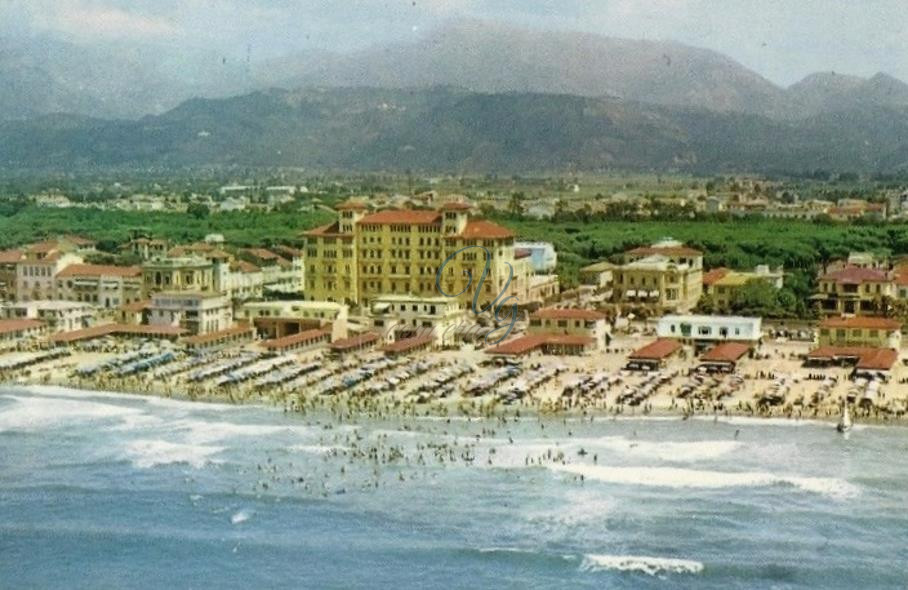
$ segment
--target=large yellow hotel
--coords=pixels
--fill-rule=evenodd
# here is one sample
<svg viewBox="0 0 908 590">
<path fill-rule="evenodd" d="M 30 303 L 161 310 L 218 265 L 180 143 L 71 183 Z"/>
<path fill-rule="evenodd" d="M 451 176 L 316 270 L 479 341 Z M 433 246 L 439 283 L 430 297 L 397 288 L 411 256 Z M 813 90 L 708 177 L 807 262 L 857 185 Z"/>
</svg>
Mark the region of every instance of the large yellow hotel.
<svg viewBox="0 0 908 590">
<path fill-rule="evenodd" d="M 434 210 L 405 209 L 370 212 L 364 203 L 351 200 L 337 206 L 338 218 L 336 222 L 306 232 L 305 295 L 307 299 L 342 302 L 354 305 L 368 305 L 379 296 L 393 294 L 439 297 L 435 274 L 444 263 L 441 287 L 445 295 L 454 295 L 466 289 L 458 298 L 463 305 L 470 305 L 486 263 L 486 254 L 479 248 L 466 249 L 444 264 L 448 256 L 467 246 L 483 246 L 491 255 L 488 273 L 479 293 L 478 303 L 484 307 L 498 298 L 508 281 L 509 263 L 513 268 L 513 278 L 499 304 L 509 295 L 518 298 L 507 302 L 501 312 L 505 317 L 513 303 L 524 304 L 557 294 L 557 278 L 550 275 L 533 276 L 528 257 L 519 251 L 515 254 L 514 235 L 511 231 L 487 220 L 471 218 L 472 205 L 458 201 L 444 203 Z M 472 270 L 473 284 L 467 289 L 470 278 L 463 271 Z"/>
</svg>

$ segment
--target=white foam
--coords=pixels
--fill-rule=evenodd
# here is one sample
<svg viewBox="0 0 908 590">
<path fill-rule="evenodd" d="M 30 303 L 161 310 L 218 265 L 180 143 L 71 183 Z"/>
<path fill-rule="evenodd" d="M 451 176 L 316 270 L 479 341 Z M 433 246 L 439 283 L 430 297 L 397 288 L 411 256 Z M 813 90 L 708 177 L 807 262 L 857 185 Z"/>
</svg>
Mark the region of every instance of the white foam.
<svg viewBox="0 0 908 590">
<path fill-rule="evenodd" d="M 846 481 L 835 478 L 807 477 L 774 474 L 766 472 L 729 472 L 660 467 L 624 467 L 578 464 L 548 465 L 552 471 L 581 475 L 587 479 L 609 483 L 650 487 L 716 489 L 739 487 L 761 487 L 777 485 L 789 485 L 802 490 L 838 499 L 850 498 L 859 495 L 860 491 L 858 487 Z"/>
<path fill-rule="evenodd" d="M 666 461 L 679 461 L 684 462 L 714 459 L 729 454 L 742 445 L 731 440 L 679 441 L 650 441 L 634 439 L 629 439 L 625 437 L 606 437 L 601 439 L 593 439 L 593 445 L 600 445 L 612 451 L 638 457 L 651 458 Z"/>
<path fill-rule="evenodd" d="M 680 574 L 697 574 L 703 571 L 704 567 L 703 563 L 693 560 L 645 556 L 596 554 L 586 554 L 580 566 L 580 570 L 594 572 L 599 571 L 612 570 L 644 573 L 651 576 L 669 573 Z"/>
<path fill-rule="evenodd" d="M 314 445 L 304 445 L 295 445 L 288 447 L 288 450 L 314 454 L 328 454 L 335 451 L 339 452 L 348 450 L 348 447 L 340 446 Z"/>
<path fill-rule="evenodd" d="M 292 430 L 302 428 L 308 433 L 310 429 L 303 427 L 293 427 L 277 425 L 259 424 L 245 424 L 221 421 L 196 420 L 192 419 L 180 419 L 172 422 L 170 426 L 173 430 L 184 434 L 184 439 L 187 443 L 198 444 L 206 444 L 236 437 L 265 437 Z"/>
<path fill-rule="evenodd" d="M 248 521 L 255 512 L 250 509 L 242 509 L 231 516 L 231 523 L 235 525 Z"/>
<path fill-rule="evenodd" d="M 9 395 L 2 398 L 14 400 L 14 404 L 0 411 L 0 430 L 17 430 L 32 431 L 84 422 L 139 415 L 143 413 L 140 409 L 112 404 L 108 404 L 91 401 L 43 397 L 28 397 Z"/>
<path fill-rule="evenodd" d="M 124 449 L 125 456 L 131 460 L 135 467 L 144 469 L 166 464 L 182 463 L 198 469 L 208 464 L 218 462 L 211 457 L 222 451 L 224 447 L 182 444 L 159 440 L 140 439 L 127 443 Z"/>
</svg>

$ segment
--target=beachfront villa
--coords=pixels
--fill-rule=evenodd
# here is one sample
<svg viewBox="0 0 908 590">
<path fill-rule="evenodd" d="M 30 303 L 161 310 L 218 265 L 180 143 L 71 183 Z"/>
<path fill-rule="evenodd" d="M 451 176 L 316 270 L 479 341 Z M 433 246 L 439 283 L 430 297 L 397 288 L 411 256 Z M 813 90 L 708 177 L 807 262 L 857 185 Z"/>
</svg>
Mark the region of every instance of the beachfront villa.
<svg viewBox="0 0 908 590">
<path fill-rule="evenodd" d="M 690 310 L 696 305 L 702 292 L 703 262 L 702 252 L 686 246 L 674 240 L 664 240 L 647 247 L 636 248 L 625 253 L 626 264 L 615 266 L 612 271 L 613 281 L 613 298 L 616 302 L 643 305 L 654 308 L 672 310 L 679 312 Z"/>
<path fill-rule="evenodd" d="M 347 337 L 349 311 L 348 306 L 337 302 L 296 300 L 276 300 L 274 301 L 250 301 L 241 305 L 236 318 L 250 322 L 263 337 L 274 339 L 317 328 L 331 327 L 331 341 Z"/>
<path fill-rule="evenodd" d="M 679 339 L 683 342 L 694 344 L 698 349 L 722 342 L 730 341 L 746 343 L 754 347 L 762 340 L 762 320 L 758 317 L 728 316 L 698 315 L 667 315 L 658 320 L 656 328 L 657 336 L 661 338 Z"/>
<path fill-rule="evenodd" d="M 146 294 L 150 294 L 162 291 L 179 291 L 210 292 L 215 290 L 214 264 L 209 260 L 197 255 L 156 258 L 143 263 L 142 267 L 143 279 L 143 287 Z"/>
<path fill-rule="evenodd" d="M 833 317 L 823 320 L 819 325 L 817 341 L 819 346 L 833 346 L 886 348 L 899 349 L 901 345 L 901 323 L 893 319 L 869 316 L 856 316 L 854 317 Z"/>
<path fill-rule="evenodd" d="M 228 298 L 216 293 L 196 291 L 169 291 L 153 294 L 149 308 L 149 325 L 178 327 L 193 335 L 220 331 L 232 327 L 232 308 Z"/>
<path fill-rule="evenodd" d="M 432 336 L 436 346 L 451 346 L 462 340 L 469 339 L 468 327 L 464 321 L 468 314 L 461 307 L 456 299 L 441 296 L 431 297 L 421 297 L 413 295 L 385 295 L 376 298 L 370 307 L 373 331 L 382 334 L 386 343 L 425 334 Z"/>
<path fill-rule="evenodd" d="M 871 315 L 877 312 L 882 299 L 895 297 L 897 293 L 894 278 L 884 269 L 847 266 L 841 269 L 828 272 L 819 278 L 818 292 L 810 298 L 817 303 L 821 312 L 827 315 L 853 314 L 858 315 Z"/>
<path fill-rule="evenodd" d="M 42 322 L 49 333 L 66 332 L 76 330 L 90 326 L 94 321 L 94 309 L 91 304 L 72 301 L 50 300 L 35 300 L 22 302 L 6 304 L 0 310 L 3 317 L 9 319 L 30 319 Z"/>
<path fill-rule="evenodd" d="M 531 335 L 550 334 L 572 335 L 588 338 L 593 349 L 602 349 L 607 345 L 610 338 L 609 331 L 609 325 L 605 315 L 594 310 L 550 307 L 541 309 L 530 315 L 527 333 Z"/>
<path fill-rule="evenodd" d="M 333 223 L 306 232 L 305 294 L 307 299 L 345 302 L 367 306 L 384 295 L 412 295 L 423 297 L 460 294 L 457 299 L 464 308 L 470 304 L 477 289 L 480 306 L 484 307 L 496 299 L 505 290 L 521 304 L 526 304 L 538 298 L 538 292 L 551 288 L 552 281 L 530 281 L 533 274 L 529 256 L 515 256 L 514 233 L 498 224 L 471 216 L 472 204 L 460 201 L 449 201 L 432 210 L 405 209 L 370 212 L 364 202 L 350 200 L 337 206 L 338 219 Z M 477 247 L 485 248 L 490 255 L 488 275 L 482 285 L 478 284 L 486 262 L 486 253 Z M 441 269 L 441 293 L 435 277 Z M 473 273 L 472 285 L 466 271 Z M 514 268 L 509 284 L 510 268 Z"/>
<path fill-rule="evenodd" d="M 56 299 L 91 303 L 105 309 L 114 308 L 141 300 L 143 291 L 142 268 L 137 266 L 125 266 L 86 264 L 71 264 L 56 274 Z"/>
<path fill-rule="evenodd" d="M 784 281 L 784 272 L 782 267 L 772 269 L 767 265 L 759 265 L 752 271 L 737 271 L 726 268 L 717 268 L 709 271 L 703 275 L 703 294 L 712 297 L 715 304 L 719 309 L 728 309 L 736 293 L 744 286 L 752 281 L 764 281 L 776 289 L 781 289 Z"/>
</svg>

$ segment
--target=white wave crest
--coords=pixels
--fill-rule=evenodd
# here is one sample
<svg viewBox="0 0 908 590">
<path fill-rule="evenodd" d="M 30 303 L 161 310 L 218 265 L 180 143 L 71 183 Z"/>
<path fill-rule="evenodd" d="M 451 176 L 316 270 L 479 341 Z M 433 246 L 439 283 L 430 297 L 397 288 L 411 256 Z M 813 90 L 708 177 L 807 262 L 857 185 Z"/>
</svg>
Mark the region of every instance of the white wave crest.
<svg viewBox="0 0 908 590">
<path fill-rule="evenodd" d="M 144 440 L 129 441 L 124 450 L 126 457 L 131 460 L 135 467 L 144 469 L 167 464 L 182 463 L 198 469 L 208 464 L 217 462 L 211 457 L 225 449 L 221 447 L 182 444 L 159 440 Z"/>
<path fill-rule="evenodd" d="M 242 509 L 231 516 L 231 523 L 235 525 L 245 522 L 251 518 L 254 513 L 251 509 Z"/>
<path fill-rule="evenodd" d="M 596 554 L 586 554 L 583 559 L 580 566 L 580 570 L 592 572 L 610 570 L 638 572 L 653 576 L 669 573 L 682 574 L 696 574 L 703 571 L 704 565 L 700 562 L 692 560 L 645 556 Z"/>
<path fill-rule="evenodd" d="M 660 467 L 625 467 L 576 464 L 548 465 L 553 471 L 581 475 L 587 479 L 617 484 L 653 487 L 715 489 L 738 487 L 761 487 L 777 485 L 789 485 L 805 491 L 819 494 L 836 499 L 844 499 L 857 496 L 860 492 L 858 487 L 846 481 L 836 478 L 806 477 L 774 474 L 766 472 L 728 472 Z"/>
<path fill-rule="evenodd" d="M 112 404 L 78 400 L 43 397 L 29 397 L 9 395 L 4 399 L 12 399 L 15 403 L 0 411 L 0 431 L 9 430 L 18 430 L 31 431 L 68 425 L 76 423 L 138 415 L 143 413 L 140 409 Z"/>
<path fill-rule="evenodd" d="M 595 442 L 610 450 L 634 456 L 669 461 L 687 462 L 714 459 L 729 454 L 739 447 L 741 443 L 731 440 L 679 441 L 651 441 L 631 439 L 624 437 L 606 437 Z"/>
</svg>

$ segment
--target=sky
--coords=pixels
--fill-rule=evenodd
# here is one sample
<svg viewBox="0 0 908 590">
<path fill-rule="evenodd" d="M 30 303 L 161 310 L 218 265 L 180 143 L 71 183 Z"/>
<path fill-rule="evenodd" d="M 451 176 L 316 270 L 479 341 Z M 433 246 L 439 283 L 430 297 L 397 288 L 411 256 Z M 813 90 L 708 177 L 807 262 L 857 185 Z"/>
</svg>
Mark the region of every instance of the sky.
<svg viewBox="0 0 908 590">
<path fill-rule="evenodd" d="M 461 18 L 492 20 L 523 27 L 547 30 L 576 30 L 634 39 L 671 40 L 722 52 L 780 85 L 788 85 L 815 71 L 827 71 L 866 76 L 882 71 L 908 81 L 908 12 L 905 0 L 762 0 L 756 1 L 734 0 L 0 0 L 0 36 L 49 35 L 84 44 L 118 42 L 165 45 L 182 50 L 214 50 L 235 58 L 244 58 L 248 51 L 254 61 L 314 50 L 349 51 L 383 43 L 412 41 L 448 21 Z"/>
</svg>

